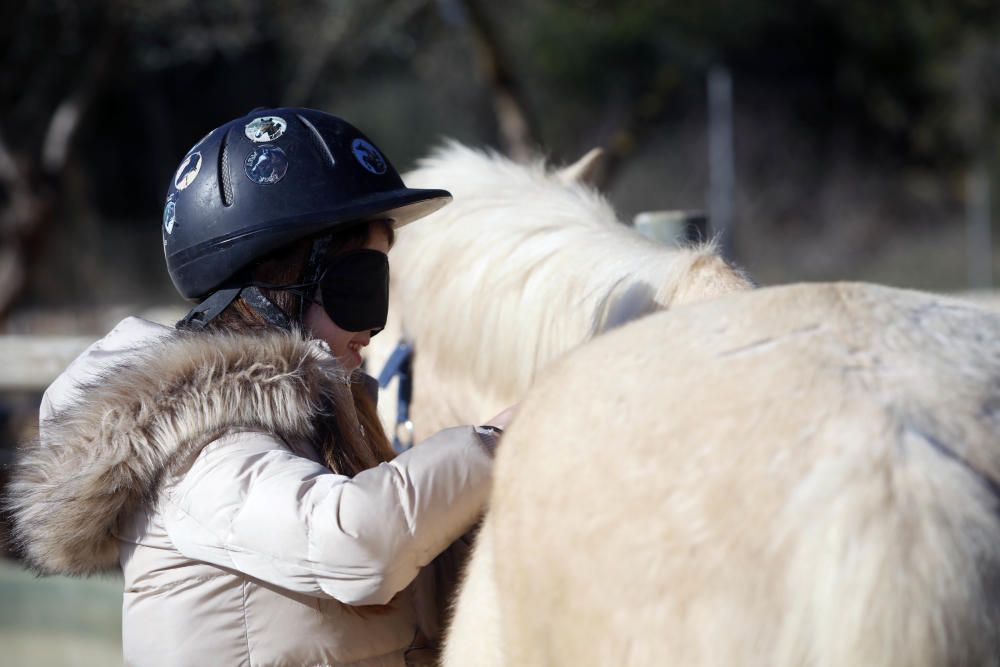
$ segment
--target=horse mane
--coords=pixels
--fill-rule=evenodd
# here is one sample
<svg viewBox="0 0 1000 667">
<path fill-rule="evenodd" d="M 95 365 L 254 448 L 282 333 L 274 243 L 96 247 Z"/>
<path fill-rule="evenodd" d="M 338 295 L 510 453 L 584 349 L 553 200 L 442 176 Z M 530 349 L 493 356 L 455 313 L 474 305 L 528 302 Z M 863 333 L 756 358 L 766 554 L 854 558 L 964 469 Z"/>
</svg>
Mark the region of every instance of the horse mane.
<svg viewBox="0 0 1000 667">
<path fill-rule="evenodd" d="M 713 243 L 687 248 L 673 248 L 650 241 L 620 221 L 605 198 L 591 186 L 562 179 L 540 159 L 521 165 L 491 151 L 474 150 L 451 140 L 424 159 L 404 178 L 409 187 L 446 187 L 454 194 L 454 202 L 416 224 L 401 228 L 392 255 L 394 301 L 402 309 L 404 335 L 419 343 L 418 354 L 433 357 L 434 369 L 446 376 L 466 378 L 511 400 L 521 395 L 541 367 L 584 341 L 611 328 L 682 300 L 695 300 L 696 292 L 729 291 L 729 278 L 690 281 L 697 268 L 719 265 L 734 273 L 718 256 Z"/>
</svg>

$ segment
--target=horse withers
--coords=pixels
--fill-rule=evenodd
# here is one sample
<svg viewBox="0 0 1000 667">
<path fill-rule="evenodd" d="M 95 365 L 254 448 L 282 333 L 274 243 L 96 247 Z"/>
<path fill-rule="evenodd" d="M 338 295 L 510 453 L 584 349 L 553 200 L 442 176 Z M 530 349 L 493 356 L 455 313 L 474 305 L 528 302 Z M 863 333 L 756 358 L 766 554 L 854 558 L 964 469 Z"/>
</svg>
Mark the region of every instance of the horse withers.
<svg viewBox="0 0 1000 667">
<path fill-rule="evenodd" d="M 499 448 L 490 508 L 461 593 L 448 638 L 446 666 L 540 665 L 902 667 L 998 664 L 1000 638 L 1000 315 L 945 297 L 864 284 L 815 284 L 769 288 L 726 296 L 648 316 L 590 342 L 551 366 L 531 391 Z"/>
</svg>

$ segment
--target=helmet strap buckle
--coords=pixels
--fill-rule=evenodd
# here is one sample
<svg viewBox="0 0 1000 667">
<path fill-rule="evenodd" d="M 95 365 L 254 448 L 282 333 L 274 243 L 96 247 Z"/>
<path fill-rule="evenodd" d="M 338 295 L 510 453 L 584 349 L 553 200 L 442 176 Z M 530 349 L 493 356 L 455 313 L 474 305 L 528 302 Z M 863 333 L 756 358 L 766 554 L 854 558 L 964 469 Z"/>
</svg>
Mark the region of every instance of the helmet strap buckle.
<svg viewBox="0 0 1000 667">
<path fill-rule="evenodd" d="M 199 331 L 203 329 L 238 297 L 242 289 L 238 287 L 216 291 L 202 302 L 196 306 L 182 319 L 176 325 L 176 329 Z"/>
</svg>

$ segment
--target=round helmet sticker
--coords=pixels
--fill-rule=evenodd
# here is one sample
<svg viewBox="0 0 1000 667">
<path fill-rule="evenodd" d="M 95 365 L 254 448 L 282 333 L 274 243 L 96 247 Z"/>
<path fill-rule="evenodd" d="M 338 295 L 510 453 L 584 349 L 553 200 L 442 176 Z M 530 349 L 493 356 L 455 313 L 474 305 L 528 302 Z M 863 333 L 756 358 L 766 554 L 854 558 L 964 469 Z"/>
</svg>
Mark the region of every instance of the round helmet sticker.
<svg viewBox="0 0 1000 667">
<path fill-rule="evenodd" d="M 200 170 L 202 163 L 202 158 L 199 152 L 194 152 L 187 155 L 175 174 L 174 185 L 177 190 L 183 190 L 189 186 L 196 178 Z"/>
<path fill-rule="evenodd" d="M 353 141 L 352 146 L 352 151 L 356 159 L 365 169 L 374 174 L 380 175 L 386 172 L 387 168 L 387 164 L 385 160 L 378 150 L 369 142 L 363 139 L 359 138 Z"/>
<path fill-rule="evenodd" d="M 270 145 L 264 145 L 255 149 L 245 160 L 245 171 L 248 178 L 259 185 L 267 185 L 276 183 L 284 177 L 289 165 L 287 157 L 280 147 Z"/>
<path fill-rule="evenodd" d="M 244 131 L 247 138 L 256 143 L 260 143 L 273 142 L 283 135 L 288 125 L 285 120 L 276 116 L 263 116 L 254 119 L 245 125 Z"/>
<path fill-rule="evenodd" d="M 172 232 L 176 221 L 176 204 L 174 195 L 170 195 L 168 198 L 163 211 L 163 226 L 165 234 L 169 236 Z"/>
</svg>

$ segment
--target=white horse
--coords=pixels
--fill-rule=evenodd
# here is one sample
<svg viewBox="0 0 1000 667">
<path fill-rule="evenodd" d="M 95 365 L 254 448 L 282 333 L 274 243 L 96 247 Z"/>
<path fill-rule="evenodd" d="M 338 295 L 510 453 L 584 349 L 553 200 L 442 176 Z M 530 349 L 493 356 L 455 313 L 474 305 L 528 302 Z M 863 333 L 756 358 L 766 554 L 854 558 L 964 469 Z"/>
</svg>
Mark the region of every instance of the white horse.
<svg viewBox="0 0 1000 667">
<path fill-rule="evenodd" d="M 585 182 L 600 154 L 594 150 L 576 164 L 551 172 L 541 161 L 525 166 L 496 155 L 450 143 L 420 163 L 419 168 L 403 177 L 410 187 L 447 187 L 454 195 L 453 203 L 425 219 L 401 229 L 390 255 L 392 267 L 390 314 L 386 330 L 372 341 L 366 363 L 376 372 L 382 369 L 400 336 L 416 345 L 411 413 L 418 439 L 445 427 L 463 423 L 479 423 L 520 399 L 539 370 L 577 345 L 624 322 L 663 308 L 749 287 L 750 281 L 720 258 L 711 244 L 681 250 L 651 242 L 618 220 L 605 199 Z M 391 394 L 382 399 L 383 419 L 393 424 L 395 403 Z"/>
<path fill-rule="evenodd" d="M 450 629 L 446 667 L 659 665 L 804 667 L 997 665 L 1000 655 L 1000 314 L 942 297 L 859 283 L 764 288 L 654 314 L 598 338 L 551 366 L 528 395 L 498 451 L 492 499 Z"/>
</svg>

